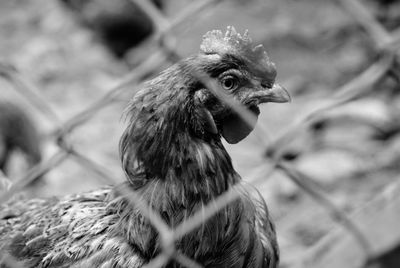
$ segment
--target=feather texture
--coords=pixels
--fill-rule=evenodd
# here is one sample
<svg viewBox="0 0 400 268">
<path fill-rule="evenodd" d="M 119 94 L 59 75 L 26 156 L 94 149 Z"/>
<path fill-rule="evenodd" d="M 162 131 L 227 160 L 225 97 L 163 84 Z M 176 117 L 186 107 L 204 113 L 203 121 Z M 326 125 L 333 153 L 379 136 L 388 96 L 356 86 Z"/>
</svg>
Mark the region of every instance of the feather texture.
<svg viewBox="0 0 400 268">
<path fill-rule="evenodd" d="M 233 111 L 213 95 L 196 75 L 200 71 L 207 74 L 251 110 L 256 110 L 259 103 L 277 100 L 281 102 L 288 100 L 288 96 L 282 88 L 274 88 L 274 74 L 270 72 L 271 64 L 263 62 L 257 67 L 258 73 L 252 73 L 255 62 L 249 67 L 239 48 L 238 55 L 224 54 L 225 50 L 214 55 L 201 53 L 172 66 L 144 85 L 142 90 L 135 95 L 127 109 L 128 125 L 120 141 L 120 151 L 122 162 L 128 181 L 124 184 L 84 194 L 43 200 L 17 201 L 2 206 L 0 217 L 0 249 L 11 255 L 25 267 L 141 267 L 162 252 L 159 234 L 126 195 L 127 189 L 134 190 L 173 229 L 234 185 L 239 194 L 239 198 L 222 209 L 215 215 L 175 242 L 177 250 L 195 260 L 204 267 L 243 267 L 254 268 L 263 267 L 276 268 L 279 261 L 279 252 L 274 228 L 266 204 L 257 190 L 243 184 L 240 177 L 233 168 L 231 160 L 221 141 L 221 132 L 226 119 L 234 115 Z M 172 260 L 165 267 L 182 267 Z M 270 88 L 264 87 L 266 80 Z M 234 79 L 227 83 L 225 79 Z M 226 131 L 235 131 L 232 127 Z"/>
</svg>

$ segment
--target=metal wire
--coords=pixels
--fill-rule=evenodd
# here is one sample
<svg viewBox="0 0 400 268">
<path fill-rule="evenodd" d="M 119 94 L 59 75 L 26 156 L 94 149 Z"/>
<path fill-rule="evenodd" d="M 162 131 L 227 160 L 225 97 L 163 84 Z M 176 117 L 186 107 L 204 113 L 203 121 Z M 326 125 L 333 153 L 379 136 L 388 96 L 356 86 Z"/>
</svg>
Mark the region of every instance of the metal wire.
<svg viewBox="0 0 400 268">
<path fill-rule="evenodd" d="M 92 118 L 100 111 L 115 101 L 119 95 L 125 92 L 128 84 L 131 91 L 138 86 L 144 76 L 168 59 L 167 52 L 172 52 L 179 59 L 179 54 L 175 47 L 176 43 L 172 31 L 195 14 L 199 14 L 204 10 L 210 9 L 220 2 L 216 0 L 196 1 L 173 18 L 168 18 L 160 12 L 148 1 L 132 0 L 137 3 L 152 20 L 156 29 L 151 38 L 153 42 L 158 42 L 161 48 L 151 57 L 138 66 L 117 85 L 109 90 L 106 94 L 80 112 L 62 123 L 54 110 L 36 90 L 34 84 L 26 79 L 16 69 L 4 64 L 0 65 L 0 74 L 15 86 L 16 90 L 30 102 L 54 124 L 53 134 L 55 143 L 59 146 L 59 152 L 49 159 L 28 172 L 25 176 L 15 181 L 8 191 L 0 195 L 0 203 L 5 202 L 36 177 L 53 169 L 69 157 L 75 158 L 82 167 L 90 170 L 109 183 L 115 183 L 115 178 L 104 168 L 75 150 L 67 138 L 73 130 L 82 125 Z M 269 136 L 264 125 L 259 128 L 260 133 L 258 137 L 265 151 L 271 151 L 275 153 L 265 158 L 271 162 L 269 171 L 280 169 L 291 179 L 318 202 L 322 204 L 335 220 L 339 222 L 354 236 L 365 253 L 367 260 L 372 255 L 368 238 L 348 217 L 344 212 L 334 206 L 320 189 L 311 186 L 295 168 L 284 163 L 282 159 L 282 153 L 289 142 L 299 137 L 310 124 L 323 116 L 324 112 L 340 107 L 347 103 L 358 99 L 370 92 L 372 86 L 384 76 L 392 67 L 400 42 L 400 29 L 390 34 L 358 0 L 337 0 L 339 4 L 355 18 L 355 23 L 359 24 L 367 33 L 376 48 L 382 55 L 377 61 L 358 76 L 337 90 L 328 101 L 298 117 L 293 124 L 284 129 L 274 140 L 265 139 Z M 124 194 L 133 206 L 137 207 L 158 232 L 162 243 L 162 252 L 144 267 L 161 267 L 172 259 L 186 267 L 203 267 L 187 256 L 183 255 L 175 250 L 175 242 L 192 231 L 239 197 L 238 191 L 235 186 L 205 206 L 191 217 L 172 229 L 163 221 L 161 217 L 144 202 L 138 193 L 125 189 Z M 217 97 L 235 110 L 244 120 L 250 124 L 254 121 L 254 115 L 238 103 L 228 94 L 222 94 L 216 82 L 202 74 L 197 72 L 197 77 L 214 92 Z M 20 266 L 7 256 L 2 256 L 12 268 Z"/>
</svg>

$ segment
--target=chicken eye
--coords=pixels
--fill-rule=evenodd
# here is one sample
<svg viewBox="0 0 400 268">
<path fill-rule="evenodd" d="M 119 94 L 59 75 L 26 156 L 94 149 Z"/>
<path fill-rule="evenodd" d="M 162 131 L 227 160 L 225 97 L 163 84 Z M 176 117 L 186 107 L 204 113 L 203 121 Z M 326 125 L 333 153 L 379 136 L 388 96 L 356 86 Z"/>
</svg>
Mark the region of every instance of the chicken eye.
<svg viewBox="0 0 400 268">
<path fill-rule="evenodd" d="M 236 79 L 234 77 L 230 76 L 226 77 L 221 80 L 221 83 L 224 89 L 228 90 L 232 90 L 236 88 L 237 88 L 238 83 Z"/>
</svg>

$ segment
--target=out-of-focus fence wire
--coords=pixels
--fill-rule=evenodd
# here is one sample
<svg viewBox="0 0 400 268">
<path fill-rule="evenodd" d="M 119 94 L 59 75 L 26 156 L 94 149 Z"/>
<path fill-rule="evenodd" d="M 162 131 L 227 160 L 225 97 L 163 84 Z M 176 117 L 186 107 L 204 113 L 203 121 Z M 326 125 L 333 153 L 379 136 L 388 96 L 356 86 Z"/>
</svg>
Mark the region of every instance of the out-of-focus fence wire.
<svg viewBox="0 0 400 268">
<path fill-rule="evenodd" d="M 359 228 L 359 222 L 340 209 L 331 202 L 324 191 L 314 185 L 293 166 L 286 164 L 282 156 L 287 144 L 298 137 L 315 122 L 324 116 L 325 112 L 335 109 L 360 98 L 371 92 L 373 86 L 378 82 L 393 68 L 400 46 L 400 29 L 390 33 L 379 23 L 368 9 L 357 0 L 337 0 L 338 4 L 352 16 L 357 24 L 363 28 L 369 37 L 380 57 L 362 73 L 338 89 L 328 98 L 317 107 L 298 116 L 296 120 L 272 140 L 264 125 L 258 128 L 259 132 L 257 136 L 264 148 L 265 161 L 269 161 L 269 168 L 263 169 L 266 177 L 260 176 L 264 180 L 273 170 L 279 170 L 296 183 L 302 189 L 326 209 L 329 214 L 349 233 L 353 236 L 366 264 L 377 256 L 376 247 L 370 246 L 373 242 L 363 228 Z M 150 38 L 159 45 L 159 49 L 150 57 L 136 68 L 103 96 L 80 112 L 63 122 L 47 102 L 38 92 L 32 82 L 24 78 L 11 64 L 0 64 L 0 75 L 52 122 L 54 127 L 50 134 L 59 147 L 59 151 L 48 160 L 35 167 L 20 179 L 15 180 L 11 187 L 0 195 L 0 203 L 5 202 L 36 177 L 56 167 L 68 158 L 75 159 L 80 165 L 96 174 L 107 183 L 115 183 L 115 180 L 106 169 L 82 154 L 68 141 L 68 137 L 75 128 L 84 124 L 107 106 L 118 100 L 119 96 L 127 91 L 128 85 L 130 94 L 136 91 L 131 88 L 136 88 L 145 76 L 164 62 L 171 59 L 176 60 L 181 59 L 176 47 L 176 40 L 171 31 L 194 16 L 199 16 L 203 10 L 211 9 L 221 1 L 215 0 L 198 0 L 191 4 L 173 18 L 168 18 L 156 9 L 149 1 L 139 0 L 133 1 L 151 18 L 155 26 L 156 30 Z M 200 210 L 195 215 L 173 229 L 168 226 L 155 211 L 143 202 L 139 194 L 127 190 L 124 193 L 134 206 L 138 207 L 159 233 L 162 244 L 162 253 L 144 267 L 160 267 L 164 265 L 172 258 L 185 267 L 202 267 L 198 264 L 175 250 L 175 241 L 196 228 L 238 197 L 238 189 L 234 187 Z M 203 74 L 195 74 L 224 102 L 233 108 L 248 124 L 253 124 L 254 116 L 241 106 L 227 94 L 221 94 L 215 82 Z M 15 261 L 5 255 L 1 257 L 12 267 L 19 267 Z M 321 242 L 322 246 L 317 244 L 314 252 L 330 249 Z M 251 183 L 260 183 L 259 178 Z M 396 240 L 400 243 L 400 234 Z"/>
</svg>

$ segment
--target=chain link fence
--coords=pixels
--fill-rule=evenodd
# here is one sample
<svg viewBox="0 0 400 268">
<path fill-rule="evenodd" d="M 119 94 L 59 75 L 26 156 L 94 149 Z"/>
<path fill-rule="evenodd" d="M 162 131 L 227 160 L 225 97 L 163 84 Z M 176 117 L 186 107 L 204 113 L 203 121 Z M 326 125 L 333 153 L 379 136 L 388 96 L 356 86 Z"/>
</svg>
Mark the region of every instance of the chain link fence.
<svg viewBox="0 0 400 268">
<path fill-rule="evenodd" d="M 258 186 L 276 169 L 281 171 L 328 212 L 335 221 L 352 237 L 360 254 L 361 262 L 341 264 L 335 267 L 358 267 L 366 265 L 376 258 L 379 250 L 373 245 L 370 234 L 365 232 L 356 217 L 350 216 L 331 201 L 327 192 L 283 157 L 288 144 L 311 130 L 311 126 L 323 119 L 327 112 L 337 109 L 350 102 L 354 102 L 372 91 L 374 86 L 390 72 L 399 72 L 395 68 L 398 63 L 400 40 L 400 29 L 388 32 L 360 0 L 336 0 L 337 4 L 352 16 L 355 24 L 363 29 L 354 34 L 367 34 L 375 52 L 379 55 L 373 64 L 334 92 L 329 98 L 319 101 L 317 106 L 296 117 L 292 124 L 285 128 L 280 134 L 270 141 L 264 137 L 270 137 L 266 126 L 260 125 L 256 134 L 264 152 L 265 161 L 269 163 L 257 179 L 249 180 L 252 185 Z M 80 152 L 69 140 L 69 135 L 78 127 L 83 125 L 106 107 L 116 102 L 127 90 L 131 92 L 140 88 L 140 83 L 146 75 L 168 60 L 178 61 L 181 57 L 176 48 L 177 40 L 173 33 L 175 29 L 203 11 L 213 8 L 222 1 L 208 0 L 194 1 L 173 18 L 168 18 L 147 0 L 137 0 L 135 1 L 153 21 L 156 29 L 150 39 L 159 46 L 157 51 L 134 69 L 115 86 L 99 99 L 66 121 L 61 120 L 53 109 L 41 95 L 33 83 L 26 78 L 10 64 L 0 63 L 0 75 L 12 85 L 15 90 L 35 106 L 55 128 L 49 135 L 58 147 L 58 152 L 32 169 L 19 179 L 13 180 L 7 191 L 0 195 L 0 203 L 4 203 L 37 177 L 55 169 L 67 159 L 72 159 L 84 168 L 90 170 L 109 183 L 115 183 L 115 179 L 108 170 Z M 161 254 L 148 263 L 145 267 L 163 267 L 171 258 L 185 267 L 202 267 L 193 260 L 175 250 L 175 242 L 210 218 L 227 205 L 238 198 L 238 191 L 233 187 L 213 202 L 174 229 L 170 228 L 155 211 L 151 210 L 148 205 L 143 202 L 138 193 L 126 191 L 126 195 L 141 211 L 149 220 L 154 228 L 158 231 L 163 247 Z M 313 246 L 293 267 L 318 267 L 315 260 L 324 257 L 317 255 L 322 251 L 331 251 L 325 244 L 338 242 L 329 239 Z M 235 102 L 229 95 L 221 95 L 210 80 L 204 82 L 221 100 L 230 106 L 249 122 L 253 121 L 252 114 Z M 19 267 L 18 263 L 7 256 L 2 260 L 12 267 Z M 394 182 L 392 187 L 399 188 L 398 182 Z M 395 240 L 400 243 L 400 234 Z M 196 74 L 200 77 L 204 78 L 204 74 Z"/>
</svg>

